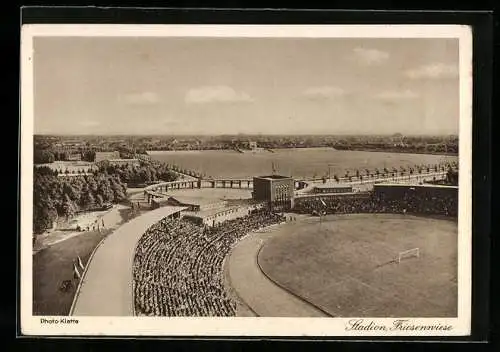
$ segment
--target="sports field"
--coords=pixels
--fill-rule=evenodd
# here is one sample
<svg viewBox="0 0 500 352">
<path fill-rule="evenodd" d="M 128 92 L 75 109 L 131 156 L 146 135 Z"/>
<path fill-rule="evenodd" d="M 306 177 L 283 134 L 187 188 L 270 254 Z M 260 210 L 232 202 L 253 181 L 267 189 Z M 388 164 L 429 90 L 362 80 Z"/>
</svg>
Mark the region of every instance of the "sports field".
<svg viewBox="0 0 500 352">
<path fill-rule="evenodd" d="M 299 222 L 284 235 L 271 238 L 263 246 L 258 256 L 258 263 L 265 274 L 278 285 L 305 299 L 334 316 L 347 317 L 456 317 L 457 310 L 457 223 L 452 221 L 403 215 L 381 214 L 330 215 L 320 222 L 319 218 L 310 218 Z M 419 247 L 419 257 L 404 258 L 399 264 L 391 261 L 398 257 L 398 252 Z"/>
<path fill-rule="evenodd" d="M 207 200 L 232 200 L 247 199 L 251 198 L 251 190 L 247 189 L 229 188 L 204 188 L 198 189 L 188 189 L 172 190 L 167 193 L 170 196 L 192 197 Z"/>
</svg>

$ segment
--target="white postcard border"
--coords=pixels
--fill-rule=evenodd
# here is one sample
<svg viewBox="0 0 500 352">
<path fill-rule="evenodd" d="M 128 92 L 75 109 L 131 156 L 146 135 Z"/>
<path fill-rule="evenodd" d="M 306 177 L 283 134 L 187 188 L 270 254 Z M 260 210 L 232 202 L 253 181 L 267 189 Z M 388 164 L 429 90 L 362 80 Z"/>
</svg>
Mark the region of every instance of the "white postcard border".
<svg viewBox="0 0 500 352">
<path fill-rule="evenodd" d="M 472 230 L 472 34 L 469 27 L 454 25 L 300 25 L 100 25 L 54 25 L 31 24 L 22 26 L 21 45 L 21 97 L 22 101 L 21 120 L 21 257 L 20 278 L 21 330 L 24 335 L 59 335 L 174 336 L 320 336 L 464 336 L 470 334 L 471 312 Z M 173 37 L 235 37 L 372 38 L 459 38 L 460 52 L 459 192 L 458 263 L 458 318 L 407 318 L 412 325 L 428 325 L 451 326 L 451 330 L 407 330 L 392 329 L 397 318 L 361 318 L 366 325 L 370 322 L 378 326 L 385 326 L 387 330 L 351 330 L 347 328 L 356 318 L 180 318 L 106 317 L 66 317 L 32 316 L 32 250 L 31 243 L 32 229 L 33 131 L 33 40 L 34 36 L 88 36 L 111 37 L 123 36 L 146 37 L 168 36 Z"/>
</svg>

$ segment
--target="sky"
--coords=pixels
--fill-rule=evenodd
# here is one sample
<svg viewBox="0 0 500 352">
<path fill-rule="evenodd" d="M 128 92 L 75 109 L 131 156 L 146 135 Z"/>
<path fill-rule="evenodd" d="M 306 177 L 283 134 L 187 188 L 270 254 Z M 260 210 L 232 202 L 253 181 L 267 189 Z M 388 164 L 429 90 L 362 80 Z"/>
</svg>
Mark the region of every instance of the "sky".
<svg viewBox="0 0 500 352">
<path fill-rule="evenodd" d="M 186 38 L 170 37 L 157 38 L 49 37 L 35 37 L 34 45 L 34 126 L 36 134 L 206 134 L 393 134 L 457 134 L 459 117 L 458 39 L 388 39 L 318 38 Z"/>
</svg>

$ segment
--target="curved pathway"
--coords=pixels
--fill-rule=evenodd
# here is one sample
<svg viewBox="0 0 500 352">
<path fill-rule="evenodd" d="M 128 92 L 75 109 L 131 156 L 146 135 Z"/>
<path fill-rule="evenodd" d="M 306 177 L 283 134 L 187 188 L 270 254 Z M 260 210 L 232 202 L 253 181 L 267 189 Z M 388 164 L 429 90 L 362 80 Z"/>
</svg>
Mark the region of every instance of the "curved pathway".
<svg viewBox="0 0 500 352">
<path fill-rule="evenodd" d="M 293 226 L 292 223 L 278 226 L 269 229 L 269 232 L 264 232 L 252 233 L 241 240 L 232 251 L 227 261 L 229 278 L 232 286 L 239 298 L 257 314 L 262 317 L 329 317 L 326 314 L 312 305 L 283 289 L 267 278 L 261 270 L 257 262 L 258 253 L 264 241 L 271 237 L 286 234 L 288 226 Z"/>
<path fill-rule="evenodd" d="M 76 316 L 133 316 L 132 270 L 135 247 L 140 238 L 148 228 L 165 217 L 187 208 L 181 207 L 166 206 L 144 214 L 124 224 L 107 237 L 98 247 L 89 261 L 79 290 L 76 294 L 71 315 Z"/>
</svg>

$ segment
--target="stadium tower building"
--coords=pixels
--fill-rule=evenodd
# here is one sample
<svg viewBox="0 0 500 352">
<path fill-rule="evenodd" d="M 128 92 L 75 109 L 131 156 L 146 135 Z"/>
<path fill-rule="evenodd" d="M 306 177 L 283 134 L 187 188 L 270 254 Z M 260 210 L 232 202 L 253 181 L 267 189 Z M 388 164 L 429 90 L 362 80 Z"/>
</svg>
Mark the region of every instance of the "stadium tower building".
<svg viewBox="0 0 500 352">
<path fill-rule="evenodd" d="M 293 208 L 294 204 L 294 188 L 295 182 L 293 178 L 285 176 L 275 175 L 269 176 L 253 177 L 253 189 L 252 196 L 254 200 L 267 202 L 270 209 L 277 211 L 284 211 Z"/>
</svg>

